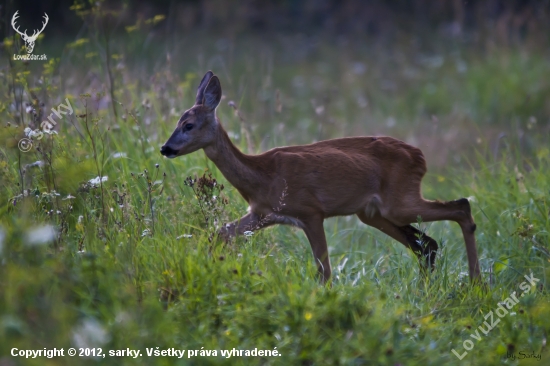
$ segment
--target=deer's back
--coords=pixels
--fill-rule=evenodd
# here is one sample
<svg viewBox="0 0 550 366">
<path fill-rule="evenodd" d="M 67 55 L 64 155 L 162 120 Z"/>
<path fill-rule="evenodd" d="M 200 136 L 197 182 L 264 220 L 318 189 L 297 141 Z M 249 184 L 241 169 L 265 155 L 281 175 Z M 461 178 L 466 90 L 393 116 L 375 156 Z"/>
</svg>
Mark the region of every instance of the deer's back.
<svg viewBox="0 0 550 366">
<path fill-rule="evenodd" d="M 281 147 L 270 150 L 260 155 L 265 161 L 270 161 L 271 169 L 274 173 L 273 190 L 281 190 L 280 180 L 284 179 L 287 183 L 290 191 L 289 198 L 305 206 L 310 205 L 325 212 L 327 216 L 350 214 L 361 209 L 374 199 L 383 201 L 388 193 L 410 189 L 415 191 L 420 189 L 420 182 L 426 171 L 425 158 L 420 150 L 401 141 L 390 137 L 350 137 L 323 141 L 307 145 Z"/>
<path fill-rule="evenodd" d="M 345 171 L 351 174 L 355 169 L 364 172 L 366 168 L 370 173 L 377 173 L 383 171 L 385 167 L 406 165 L 408 173 L 423 176 L 426 171 L 425 160 L 421 150 L 393 137 L 349 137 L 322 141 L 307 145 L 290 146 L 274 148 L 260 155 L 268 157 L 274 160 L 275 164 L 293 164 L 295 169 L 303 169 L 315 171 L 315 168 L 334 169 L 333 171 Z"/>
</svg>

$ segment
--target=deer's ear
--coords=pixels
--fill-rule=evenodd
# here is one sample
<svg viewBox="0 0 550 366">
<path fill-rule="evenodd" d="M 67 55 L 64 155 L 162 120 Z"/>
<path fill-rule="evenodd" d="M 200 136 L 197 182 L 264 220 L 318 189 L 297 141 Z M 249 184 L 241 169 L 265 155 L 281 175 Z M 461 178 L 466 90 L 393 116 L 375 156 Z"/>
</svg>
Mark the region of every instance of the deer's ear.
<svg viewBox="0 0 550 366">
<path fill-rule="evenodd" d="M 212 76 L 204 90 L 204 95 L 202 103 L 205 106 L 213 110 L 217 107 L 221 99 L 222 91 L 220 82 L 217 76 Z"/>
<path fill-rule="evenodd" d="M 214 75 L 212 71 L 208 71 L 203 77 L 198 87 L 197 91 L 196 100 L 196 104 L 202 104 L 204 97 L 204 90 L 210 80 Z"/>
</svg>

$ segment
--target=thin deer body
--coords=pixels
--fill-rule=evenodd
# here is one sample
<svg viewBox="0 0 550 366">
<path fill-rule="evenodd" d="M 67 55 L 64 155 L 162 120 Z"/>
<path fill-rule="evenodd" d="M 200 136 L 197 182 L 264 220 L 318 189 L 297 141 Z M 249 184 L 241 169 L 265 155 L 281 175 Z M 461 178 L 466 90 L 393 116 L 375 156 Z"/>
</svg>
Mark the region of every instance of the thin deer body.
<svg viewBox="0 0 550 366">
<path fill-rule="evenodd" d="M 378 229 L 408 247 L 418 256 L 422 266 L 433 268 L 437 249 L 436 241 L 411 226 L 420 215 L 423 222 L 446 220 L 456 221 L 460 225 L 465 239 L 471 280 L 477 280 L 481 276 L 474 236 L 475 226 L 468 201 L 464 199 L 447 202 L 423 200 L 421 193 L 421 181 L 426 171 L 425 158 L 420 150 L 392 137 L 352 137 L 329 140 L 301 146 L 279 147 L 258 155 L 246 155 L 239 151 L 230 140 L 215 114 L 215 109 L 221 98 L 221 88 L 218 78 L 209 71 L 204 77 L 199 87 L 195 105 L 183 114 L 173 134 L 161 149 L 161 153 L 170 158 L 190 153 L 201 148 L 249 204 L 249 213 L 238 220 L 224 226 L 220 233 L 226 240 L 250 230 L 254 231 L 275 224 L 286 224 L 303 228 L 310 243 L 323 282 L 330 278 L 331 270 L 326 240 L 322 222 L 327 217 L 356 214 L 362 222 Z"/>
</svg>

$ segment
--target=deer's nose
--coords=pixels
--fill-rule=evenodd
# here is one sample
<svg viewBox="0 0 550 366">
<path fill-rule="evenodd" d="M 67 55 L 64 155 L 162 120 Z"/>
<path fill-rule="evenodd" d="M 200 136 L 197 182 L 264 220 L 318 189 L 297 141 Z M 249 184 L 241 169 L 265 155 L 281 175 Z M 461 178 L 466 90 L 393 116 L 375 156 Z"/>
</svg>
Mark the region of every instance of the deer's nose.
<svg viewBox="0 0 550 366">
<path fill-rule="evenodd" d="M 177 151 L 166 145 L 163 145 L 160 150 L 160 152 L 163 156 L 167 156 L 168 157 L 173 156 L 177 154 Z"/>
</svg>

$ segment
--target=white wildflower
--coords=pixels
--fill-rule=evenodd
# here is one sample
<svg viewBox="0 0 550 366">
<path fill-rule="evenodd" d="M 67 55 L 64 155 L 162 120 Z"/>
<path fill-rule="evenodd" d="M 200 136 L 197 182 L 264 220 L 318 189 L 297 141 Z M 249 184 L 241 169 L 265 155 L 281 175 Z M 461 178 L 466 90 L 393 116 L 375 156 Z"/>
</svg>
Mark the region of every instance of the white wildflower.
<svg viewBox="0 0 550 366">
<path fill-rule="evenodd" d="M 246 231 L 242 234 L 245 235 L 247 237 L 251 237 L 254 233 L 253 231 Z"/>
<path fill-rule="evenodd" d="M 83 215 L 79 215 L 78 219 L 78 223 L 81 223 L 83 219 Z"/>
<path fill-rule="evenodd" d="M 106 176 L 101 177 L 101 179 L 98 175 L 97 177 L 92 179 L 88 181 L 88 184 L 93 187 L 97 187 L 102 182 L 104 182 L 108 180 L 108 177 Z"/>
<path fill-rule="evenodd" d="M 458 279 L 461 280 L 463 280 L 468 277 L 468 273 L 466 272 L 460 272 L 458 275 Z"/>
<path fill-rule="evenodd" d="M 76 198 L 77 197 L 75 197 L 70 194 L 68 194 L 67 197 L 62 199 L 63 200 L 68 200 Z"/>
<path fill-rule="evenodd" d="M 127 153 L 125 152 L 117 152 L 112 155 L 113 158 L 125 158 L 127 157 Z"/>
<path fill-rule="evenodd" d="M 40 160 L 36 161 L 32 163 L 26 165 L 26 169 L 28 167 L 42 167 L 44 166 L 44 162 Z"/>
<path fill-rule="evenodd" d="M 108 332 L 97 320 L 93 319 L 85 319 L 77 326 L 72 330 L 72 340 L 74 344 L 77 348 L 93 348 L 100 347 L 104 345 L 109 342 L 111 338 Z"/>
<path fill-rule="evenodd" d="M 141 237 L 143 237 L 151 235 L 151 231 L 150 229 L 146 229 L 144 230 L 143 231 Z"/>
<path fill-rule="evenodd" d="M 46 225 L 37 227 L 30 230 L 26 235 L 26 245 L 38 245 L 45 244 L 55 239 L 56 233 L 54 226 L 50 225 Z"/>
<path fill-rule="evenodd" d="M 24 129 L 24 133 L 26 137 L 30 138 L 37 137 L 39 140 L 42 136 L 42 132 L 38 130 L 32 130 L 31 128 L 27 127 Z"/>
<path fill-rule="evenodd" d="M 32 106 L 28 105 L 25 109 L 26 113 L 28 114 L 32 112 L 33 110 Z"/>
<path fill-rule="evenodd" d="M 128 323 L 132 320 L 131 316 L 128 312 L 124 311 L 119 311 L 115 316 L 115 322 L 118 323 L 124 323 L 122 324 Z"/>
<path fill-rule="evenodd" d="M 192 234 L 184 234 L 182 235 L 177 237 L 176 239 L 187 238 L 191 238 L 192 236 Z"/>
</svg>

